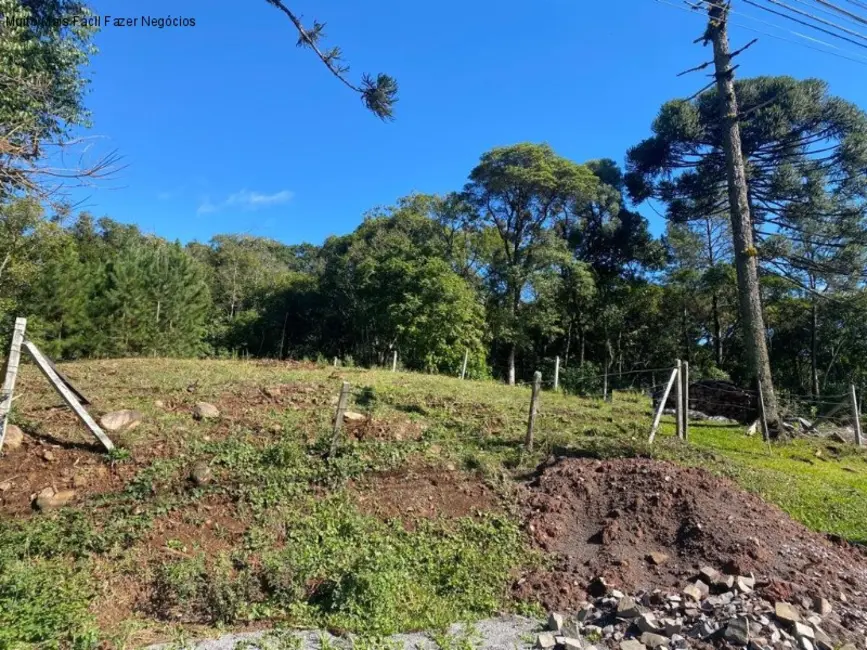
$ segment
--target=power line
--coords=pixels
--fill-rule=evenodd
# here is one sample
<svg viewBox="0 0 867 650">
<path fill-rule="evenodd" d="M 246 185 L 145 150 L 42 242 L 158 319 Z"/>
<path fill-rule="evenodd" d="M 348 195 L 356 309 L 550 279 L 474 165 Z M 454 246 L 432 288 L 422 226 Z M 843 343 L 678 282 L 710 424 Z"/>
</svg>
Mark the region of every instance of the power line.
<svg viewBox="0 0 867 650">
<path fill-rule="evenodd" d="M 808 12 L 797 9 L 777 0 L 767 0 L 767 1 L 783 7 L 793 12 L 810 18 L 816 21 L 829 26 L 834 27 L 846 33 L 853 35 L 862 39 L 867 40 L 867 36 L 856 31 L 847 28 L 838 24 L 818 17 Z"/>
<path fill-rule="evenodd" d="M 867 4 L 864 3 L 859 0 L 847 0 L 847 1 L 856 6 L 860 7 L 864 9 L 867 9 Z"/>
<path fill-rule="evenodd" d="M 863 24 L 867 24 L 867 20 L 862 17 L 848 11 L 826 0 L 816 0 L 818 3 L 831 8 L 837 12 Z M 867 5 L 860 2 L 854 2 L 852 3 L 865 9 L 867 9 Z"/>
<path fill-rule="evenodd" d="M 796 40 L 772 33 L 734 21 L 728 21 L 733 25 L 766 36 L 840 58 L 867 66 L 867 58 L 852 58 L 861 55 L 853 52 L 846 54 L 830 51 Z M 732 12 L 754 20 L 758 22 L 789 33 L 804 39 L 819 43 L 836 50 L 840 50 L 838 46 L 802 34 L 758 18 L 732 10 Z M 653 0 L 658 3 L 664 4 L 703 19 L 705 17 L 692 10 L 665 0 Z"/>
<path fill-rule="evenodd" d="M 792 0 L 795 2 L 825 14 L 838 18 L 839 16 L 837 12 L 814 5 L 808 0 Z M 862 23 L 867 21 L 846 12 L 846 16 L 853 16 L 855 17 L 847 17 L 846 20 Z M 814 1 L 819 2 L 819 0 Z"/>
<path fill-rule="evenodd" d="M 780 16 L 792 21 L 848 42 L 867 49 L 867 44 L 859 42 L 837 33 L 807 22 L 800 19 L 757 3 L 752 0 L 742 0 L 746 3 L 770 13 Z"/>
</svg>

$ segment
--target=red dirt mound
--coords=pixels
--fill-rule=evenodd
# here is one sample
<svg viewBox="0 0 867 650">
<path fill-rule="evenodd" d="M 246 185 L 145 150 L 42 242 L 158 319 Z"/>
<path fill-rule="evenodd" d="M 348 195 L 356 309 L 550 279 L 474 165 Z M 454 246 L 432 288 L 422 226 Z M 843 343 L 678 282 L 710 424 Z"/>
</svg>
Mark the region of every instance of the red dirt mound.
<svg viewBox="0 0 867 650">
<path fill-rule="evenodd" d="M 552 569 L 525 575 L 514 588 L 519 596 L 539 601 L 550 609 L 575 609 L 586 596 L 585 589 L 597 575 L 624 590 L 684 587 L 685 581 L 704 565 L 742 574 L 752 571 L 759 580 L 758 589 L 770 600 L 809 597 L 818 594 L 864 608 L 867 598 L 860 590 L 867 581 L 867 554 L 854 546 L 834 542 L 792 520 L 782 510 L 703 470 L 682 468 L 669 463 L 638 459 L 607 461 L 564 459 L 550 462 L 523 491 L 522 500 L 529 532 L 537 547 L 556 558 Z M 657 566 L 648 555 L 655 552 L 667 555 Z"/>
</svg>

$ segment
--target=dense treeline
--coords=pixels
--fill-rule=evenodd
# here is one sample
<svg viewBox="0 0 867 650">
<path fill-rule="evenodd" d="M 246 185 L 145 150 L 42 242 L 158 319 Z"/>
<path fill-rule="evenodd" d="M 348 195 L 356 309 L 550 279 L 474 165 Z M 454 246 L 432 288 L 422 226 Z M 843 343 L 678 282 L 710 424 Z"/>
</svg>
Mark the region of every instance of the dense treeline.
<svg viewBox="0 0 867 650">
<path fill-rule="evenodd" d="M 184 246 L 142 233 L 135 227 L 81 213 L 69 224 L 26 198 L 7 202 L 0 209 L 0 317 L 6 334 L 15 315 L 28 316 L 31 334 L 57 359 L 97 356 L 244 355 L 283 358 L 337 357 L 363 365 L 388 363 L 397 349 L 403 367 L 455 374 L 468 350 L 470 375 L 526 379 L 539 367 L 549 373 L 555 355 L 561 357 L 565 385 L 593 391 L 606 365 L 612 373 L 670 366 L 675 357 L 689 359 L 696 373 L 747 382 L 739 333 L 737 297 L 726 219 L 720 215 L 671 221 L 662 239 L 651 237 L 646 219 L 627 207 L 625 177 L 610 159 L 579 164 L 558 156 L 546 145 L 521 144 L 485 153 L 462 190 L 446 196 L 412 195 L 366 215 L 354 233 L 330 238 L 321 245 L 288 245 L 262 238 L 226 234 Z M 781 386 L 798 393 L 838 391 L 846 381 L 867 379 L 867 292 L 854 271 L 843 282 L 838 268 L 822 279 L 813 268 L 815 291 L 781 274 L 765 273 L 763 291 L 774 370 Z"/>
</svg>

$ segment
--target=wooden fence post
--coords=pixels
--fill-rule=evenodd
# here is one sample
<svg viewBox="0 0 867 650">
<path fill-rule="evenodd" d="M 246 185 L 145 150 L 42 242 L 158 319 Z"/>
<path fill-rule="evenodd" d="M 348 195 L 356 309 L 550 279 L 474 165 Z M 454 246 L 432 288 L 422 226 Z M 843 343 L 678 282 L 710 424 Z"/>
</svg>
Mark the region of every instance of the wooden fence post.
<svg viewBox="0 0 867 650">
<path fill-rule="evenodd" d="M 682 364 L 681 359 L 676 359 L 676 368 L 678 376 L 676 387 L 676 411 L 675 415 L 676 419 L 676 433 L 678 438 L 683 439 L 684 435 L 683 426 L 684 419 L 683 414 L 683 383 L 682 379 L 683 375 Z"/>
<path fill-rule="evenodd" d="M 555 392 L 559 389 L 559 381 L 560 361 L 560 357 L 556 355 L 555 359 L 554 374 L 554 382 L 553 384 Z"/>
<path fill-rule="evenodd" d="M 53 369 L 51 364 L 31 341 L 25 341 L 23 346 L 34 360 L 38 368 L 46 377 L 67 404 L 91 432 L 110 453 L 114 449 L 114 445 L 92 417 L 78 400 L 76 396 L 56 373 Z"/>
<path fill-rule="evenodd" d="M 336 453 L 339 439 L 340 430 L 341 430 L 350 392 L 350 382 L 343 381 L 338 401 L 332 435 L 332 439 L 329 451 L 329 457 L 331 457 Z"/>
<path fill-rule="evenodd" d="M 853 423 L 853 428 L 854 430 L 856 443 L 859 447 L 862 446 L 862 434 L 856 390 L 854 384 L 850 384 L 850 394 Z"/>
<path fill-rule="evenodd" d="M 689 433 L 689 362 L 684 361 L 682 365 L 683 377 L 683 426 L 683 436 L 684 440 L 688 439 Z"/>
<path fill-rule="evenodd" d="M 764 403 L 762 383 L 760 378 L 757 379 L 758 403 L 760 424 L 762 432 L 762 437 L 765 442 L 770 443 L 770 438 Z"/>
<path fill-rule="evenodd" d="M 392 372 L 396 372 L 397 368 L 398 352 L 395 350 L 393 353 Z"/>
<path fill-rule="evenodd" d="M 464 357 L 460 376 L 461 380 L 465 379 L 468 360 L 468 348 L 467 350 L 466 348 Z"/>
<path fill-rule="evenodd" d="M 333 367 L 336 368 L 338 367 L 338 358 L 335 356 L 333 359 Z"/>
<path fill-rule="evenodd" d="M 527 430 L 525 445 L 528 452 L 532 452 L 534 444 L 534 428 L 537 411 L 539 395 L 541 387 L 541 380 L 542 376 L 540 371 L 535 371 L 533 380 Z"/>
<path fill-rule="evenodd" d="M 18 369 L 20 362 L 20 355 L 26 328 L 26 318 L 16 318 L 6 368 L 4 381 L 0 395 L 0 452 L 2 448 L 6 433 L 8 417 L 11 410 L 14 390 L 17 378 Z"/>
<path fill-rule="evenodd" d="M 674 383 L 678 378 L 678 369 L 673 369 L 660 403 L 657 409 L 652 426 L 650 436 L 648 442 L 653 443 L 666 404 Z"/>
<path fill-rule="evenodd" d="M 604 372 L 603 395 L 603 401 L 608 401 L 608 379 L 609 361 L 607 357 L 604 366 Z"/>
</svg>

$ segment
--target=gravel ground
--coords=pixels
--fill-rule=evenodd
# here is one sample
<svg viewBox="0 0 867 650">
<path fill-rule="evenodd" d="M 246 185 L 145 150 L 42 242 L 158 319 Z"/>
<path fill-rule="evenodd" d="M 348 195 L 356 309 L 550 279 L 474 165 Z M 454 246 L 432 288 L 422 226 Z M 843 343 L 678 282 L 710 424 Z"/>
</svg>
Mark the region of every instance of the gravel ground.
<svg viewBox="0 0 867 650">
<path fill-rule="evenodd" d="M 461 624 L 452 625 L 448 633 L 455 639 L 469 638 L 472 642 L 472 648 L 479 650 L 523 650 L 531 647 L 535 639 L 535 633 L 539 631 L 542 625 L 539 621 L 523 617 L 507 616 L 477 622 L 470 627 L 468 636 L 467 627 Z M 265 631 L 252 633 L 230 634 L 214 639 L 202 640 L 189 643 L 184 647 L 197 650 L 234 650 L 240 643 L 242 648 L 266 648 L 276 646 L 273 638 L 274 632 Z M 279 639 L 284 640 L 287 635 L 300 640 L 299 650 L 318 650 L 322 649 L 321 639 L 327 639 L 333 646 L 325 646 L 345 649 L 352 648 L 351 640 L 342 639 L 325 632 L 313 630 L 280 633 Z M 430 634 L 417 633 L 394 635 L 386 639 L 396 647 L 406 650 L 438 650 L 442 647 L 437 645 Z M 150 646 L 145 650 L 166 650 L 177 647 L 168 644 Z M 294 649 L 292 645 L 285 645 L 281 647 Z M 268 636 L 273 636 L 270 644 Z"/>
</svg>

